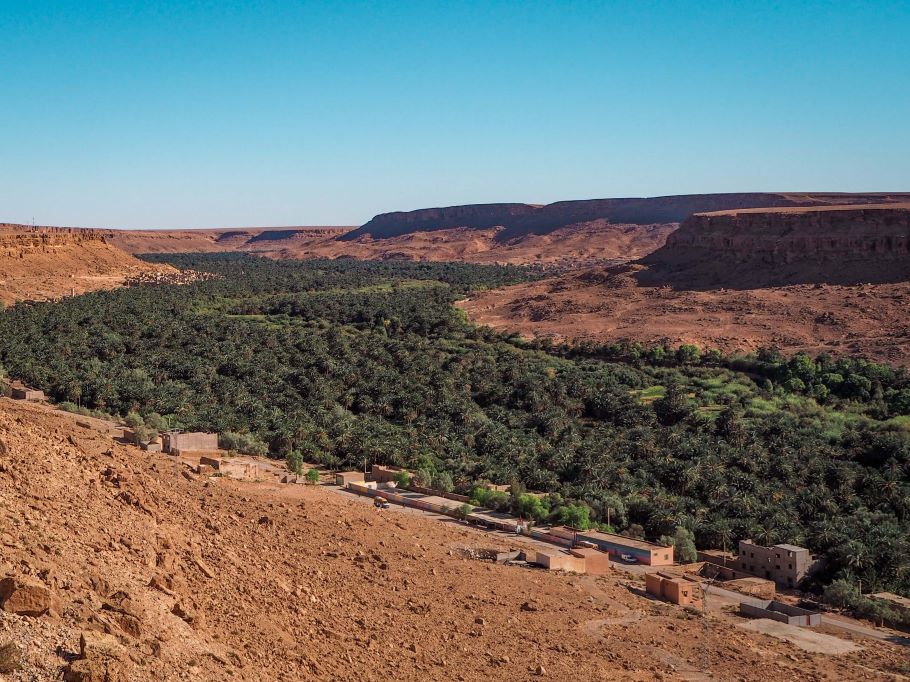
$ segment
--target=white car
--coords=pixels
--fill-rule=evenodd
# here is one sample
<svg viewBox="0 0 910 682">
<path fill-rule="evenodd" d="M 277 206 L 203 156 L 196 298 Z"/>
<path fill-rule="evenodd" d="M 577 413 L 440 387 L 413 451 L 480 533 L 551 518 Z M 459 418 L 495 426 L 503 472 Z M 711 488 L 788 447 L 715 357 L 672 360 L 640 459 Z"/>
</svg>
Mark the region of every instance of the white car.
<svg viewBox="0 0 910 682">
<path fill-rule="evenodd" d="M 633 556 L 629 554 L 624 553 L 619 555 L 622 562 L 629 564 L 633 564 L 637 563 L 637 559 Z"/>
</svg>

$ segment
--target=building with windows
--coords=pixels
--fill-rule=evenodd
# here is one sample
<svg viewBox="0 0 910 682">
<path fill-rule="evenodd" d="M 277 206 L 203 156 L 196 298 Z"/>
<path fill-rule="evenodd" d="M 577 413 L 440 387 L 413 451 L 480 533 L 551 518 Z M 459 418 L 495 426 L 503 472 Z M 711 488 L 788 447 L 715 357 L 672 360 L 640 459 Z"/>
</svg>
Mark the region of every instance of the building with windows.
<svg viewBox="0 0 910 682">
<path fill-rule="evenodd" d="M 749 540 L 742 540 L 739 544 L 739 550 L 735 565 L 737 570 L 773 581 L 780 586 L 788 588 L 796 588 L 803 579 L 814 571 L 819 563 L 810 553 L 808 549 L 788 544 L 781 544 L 768 547 L 758 545 Z"/>
</svg>

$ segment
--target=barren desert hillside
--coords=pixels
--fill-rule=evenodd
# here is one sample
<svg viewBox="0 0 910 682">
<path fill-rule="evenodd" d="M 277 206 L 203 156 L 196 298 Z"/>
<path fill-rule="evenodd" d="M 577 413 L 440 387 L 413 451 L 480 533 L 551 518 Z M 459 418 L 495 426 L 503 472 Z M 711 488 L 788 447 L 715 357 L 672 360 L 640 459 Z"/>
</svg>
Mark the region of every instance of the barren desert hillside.
<svg viewBox="0 0 910 682">
<path fill-rule="evenodd" d="M 225 680 L 453 680 L 524 679 L 670 680 L 701 679 L 702 666 L 711 667 L 711 679 L 759 680 L 792 678 L 892 680 L 901 667 L 903 648 L 877 640 L 850 641 L 816 632 L 810 639 L 822 654 L 740 627 L 746 622 L 719 608 L 702 617 L 642 596 L 639 579 L 619 573 L 596 578 L 486 563 L 470 558 L 470 549 L 508 543 L 460 525 L 393 510 L 378 511 L 361 499 L 326 488 L 201 476 L 173 457 L 113 443 L 107 423 L 0 398 L 0 572 L 4 607 L 0 612 L 0 640 L 5 664 L 20 663 L 11 680 Z"/>
<path fill-rule="evenodd" d="M 889 206 L 811 208 L 725 212 L 693 216 L 669 237 L 666 245 L 637 263 L 583 271 L 479 294 L 461 305 L 478 322 L 531 335 L 608 340 L 629 339 L 647 342 L 693 343 L 726 351 L 749 350 L 774 344 L 787 351 L 829 352 L 838 355 L 856 354 L 904 365 L 910 363 L 910 319 L 906 313 L 910 297 L 910 208 L 906 204 Z"/>
<path fill-rule="evenodd" d="M 503 242 L 497 238 L 504 228 L 494 227 L 479 229 L 459 227 L 427 231 L 416 231 L 381 239 L 366 234 L 346 242 L 338 238 L 353 228 L 305 228 L 160 231 L 109 231 L 104 234 L 114 244 L 131 253 L 224 252 L 243 252 L 276 258 L 332 258 L 351 257 L 374 260 L 399 259 L 422 261 L 459 261 L 481 263 L 540 264 L 569 267 L 581 264 L 589 265 L 607 260 L 638 258 L 660 247 L 678 224 L 628 225 L 607 225 L 603 220 L 562 228 L 546 234 L 520 237 Z"/>
<path fill-rule="evenodd" d="M 142 274 L 174 270 L 169 266 L 152 266 L 111 245 L 99 231 L 67 228 L 33 227 L 18 225 L 0 224 L 0 304 L 22 299 L 52 299 L 74 293 L 78 294 L 93 290 L 113 288 L 121 285 L 129 278 Z"/>
</svg>

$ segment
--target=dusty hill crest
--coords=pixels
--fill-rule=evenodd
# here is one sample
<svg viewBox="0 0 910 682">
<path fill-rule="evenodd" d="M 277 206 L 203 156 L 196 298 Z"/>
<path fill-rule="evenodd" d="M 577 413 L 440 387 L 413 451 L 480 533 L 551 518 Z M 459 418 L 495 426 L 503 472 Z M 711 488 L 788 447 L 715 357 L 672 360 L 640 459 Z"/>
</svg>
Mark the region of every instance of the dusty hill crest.
<svg viewBox="0 0 910 682">
<path fill-rule="evenodd" d="M 10 224 L 0 224 L 0 304 L 22 299 L 52 299 L 93 290 L 113 288 L 121 285 L 130 277 L 161 271 L 174 271 L 168 266 L 152 266 L 122 251 L 109 243 L 102 231 L 89 229 L 23 226 Z"/>
</svg>

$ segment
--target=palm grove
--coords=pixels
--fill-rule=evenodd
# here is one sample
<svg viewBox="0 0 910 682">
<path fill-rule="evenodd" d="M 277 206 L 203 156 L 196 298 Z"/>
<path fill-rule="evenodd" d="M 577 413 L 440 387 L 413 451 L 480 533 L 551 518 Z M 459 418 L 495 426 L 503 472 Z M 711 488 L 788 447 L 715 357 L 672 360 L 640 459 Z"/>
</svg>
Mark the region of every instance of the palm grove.
<svg viewBox="0 0 910 682">
<path fill-rule="evenodd" d="M 19 304 L 0 314 L 0 361 L 9 375 L 45 390 L 51 397 L 163 427 L 219 430 L 228 445 L 340 467 L 379 463 L 407 466 L 427 482 L 484 496 L 477 482 L 516 483 L 512 498 L 476 500 L 513 508 L 531 518 L 602 524 L 633 534 L 695 540 L 699 546 L 731 548 L 739 538 L 802 544 L 830 557 L 822 581 L 910 593 L 910 382 L 905 372 L 863 361 L 799 356 L 787 359 L 769 350 L 754 356 L 727 357 L 694 349 L 644 348 L 633 345 L 552 347 L 548 342 L 530 343 L 468 324 L 451 304 L 471 290 L 537 277 L 538 271 L 514 267 L 353 261 L 276 262 L 237 255 L 181 255 L 156 258 L 217 274 L 218 278 L 185 286 L 140 287 L 90 294 L 53 303 Z M 551 492 L 543 501 L 519 494 L 523 488 Z"/>
</svg>

